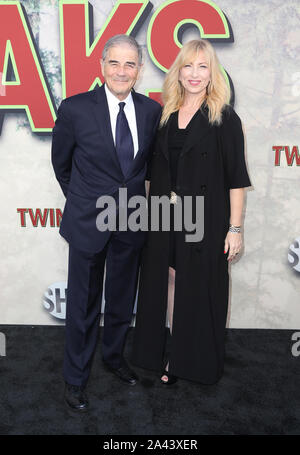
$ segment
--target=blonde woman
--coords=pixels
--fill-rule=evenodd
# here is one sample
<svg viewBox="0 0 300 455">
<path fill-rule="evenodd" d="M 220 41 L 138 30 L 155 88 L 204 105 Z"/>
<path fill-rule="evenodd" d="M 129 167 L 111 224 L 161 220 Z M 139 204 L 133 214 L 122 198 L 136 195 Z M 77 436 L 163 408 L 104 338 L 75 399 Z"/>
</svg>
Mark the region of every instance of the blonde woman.
<svg viewBox="0 0 300 455">
<path fill-rule="evenodd" d="M 167 195 L 170 199 L 171 215 L 171 231 L 149 231 L 142 261 L 132 362 L 141 367 L 161 371 L 161 382 L 165 385 L 174 384 L 178 377 L 207 384 L 215 383 L 220 379 L 224 366 L 224 348 L 225 330 L 228 302 L 228 264 L 242 249 L 242 214 L 244 199 L 244 188 L 251 185 L 246 168 L 244 154 L 244 139 L 240 119 L 229 103 L 230 91 L 222 72 L 214 49 L 207 40 L 192 40 L 183 46 L 168 73 L 163 86 L 164 108 L 154 149 L 151 168 L 150 197 Z M 174 230 L 174 209 L 179 200 L 185 205 L 185 195 L 193 198 L 193 217 L 204 218 L 204 236 L 196 241 L 187 241 L 184 221 L 182 231 Z M 197 212 L 196 196 L 204 196 L 204 217 Z M 169 343 L 166 351 L 166 318 L 170 331 Z"/>
</svg>

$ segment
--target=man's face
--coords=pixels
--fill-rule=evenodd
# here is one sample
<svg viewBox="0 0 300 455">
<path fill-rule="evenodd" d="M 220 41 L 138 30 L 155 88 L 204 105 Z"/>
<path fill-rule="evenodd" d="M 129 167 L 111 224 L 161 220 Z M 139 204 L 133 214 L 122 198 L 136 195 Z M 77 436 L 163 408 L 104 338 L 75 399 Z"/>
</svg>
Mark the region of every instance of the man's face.
<svg viewBox="0 0 300 455">
<path fill-rule="evenodd" d="M 138 54 L 135 48 L 125 43 L 126 44 L 116 45 L 108 49 L 108 51 L 105 60 L 101 60 L 101 69 L 107 86 L 112 93 L 121 101 L 127 97 L 139 76 L 140 68 L 138 61 Z"/>
</svg>

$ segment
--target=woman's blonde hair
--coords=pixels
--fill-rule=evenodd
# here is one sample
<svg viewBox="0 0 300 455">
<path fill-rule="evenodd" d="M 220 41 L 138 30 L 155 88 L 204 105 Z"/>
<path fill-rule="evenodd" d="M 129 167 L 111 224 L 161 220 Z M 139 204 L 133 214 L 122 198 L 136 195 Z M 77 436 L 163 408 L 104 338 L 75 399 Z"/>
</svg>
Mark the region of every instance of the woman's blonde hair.
<svg viewBox="0 0 300 455">
<path fill-rule="evenodd" d="M 203 105 L 208 107 L 208 115 L 210 123 L 220 124 L 222 119 L 222 111 L 225 105 L 229 104 L 230 96 L 230 89 L 221 71 L 218 58 L 212 45 L 207 40 L 199 39 L 188 42 L 182 47 L 170 69 L 164 81 L 162 95 L 164 106 L 160 124 L 161 127 L 166 123 L 172 113 L 176 111 L 182 106 L 184 101 L 185 91 L 179 79 L 179 71 L 184 65 L 191 62 L 197 55 L 199 51 L 203 51 L 205 55 L 211 74 L 210 82 L 207 87 L 206 93 Z"/>
</svg>

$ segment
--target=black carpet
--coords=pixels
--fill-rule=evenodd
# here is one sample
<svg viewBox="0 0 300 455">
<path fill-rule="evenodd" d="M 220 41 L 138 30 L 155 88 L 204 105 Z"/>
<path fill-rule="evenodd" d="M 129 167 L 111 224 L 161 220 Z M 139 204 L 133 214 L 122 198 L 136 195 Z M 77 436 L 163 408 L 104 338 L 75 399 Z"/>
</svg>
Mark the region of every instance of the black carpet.
<svg viewBox="0 0 300 455">
<path fill-rule="evenodd" d="M 142 379 L 137 386 L 131 387 L 121 383 L 102 367 L 100 345 L 95 355 L 92 371 L 87 391 L 91 402 L 91 410 L 85 415 L 74 415 L 67 410 L 63 401 L 64 382 L 61 375 L 64 343 L 64 326 L 15 326 L 1 325 L 0 330 L 6 337 L 6 356 L 0 357 L 0 435 L 237 435 L 300 435 L 300 357 L 294 357 L 291 351 L 293 330 L 227 329 L 226 360 L 224 376 L 217 384 L 208 386 L 181 380 L 170 388 L 161 385 L 155 373 L 135 368 Z M 128 336 L 126 352 L 130 352 L 132 332 Z"/>
</svg>

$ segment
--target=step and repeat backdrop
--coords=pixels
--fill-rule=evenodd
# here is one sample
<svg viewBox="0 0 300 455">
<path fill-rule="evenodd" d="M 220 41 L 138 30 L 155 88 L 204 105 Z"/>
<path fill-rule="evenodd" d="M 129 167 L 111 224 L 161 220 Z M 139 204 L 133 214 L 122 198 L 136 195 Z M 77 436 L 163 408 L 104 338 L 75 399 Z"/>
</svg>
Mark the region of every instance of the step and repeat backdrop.
<svg viewBox="0 0 300 455">
<path fill-rule="evenodd" d="M 246 139 L 246 153 L 249 172 L 253 187 L 247 189 L 244 232 L 245 247 L 242 256 L 230 266 L 230 305 L 228 326 L 234 328 L 269 328 L 296 329 L 300 327 L 300 151 L 300 0 L 169 0 L 165 2 L 158 0 L 74 0 L 25 0 L 21 1 L 0 1 L 0 183 L 1 205 L 0 248 L 0 324 L 58 325 L 65 322 L 68 246 L 58 232 L 65 201 L 51 166 L 51 132 L 61 100 L 74 94 L 90 90 L 102 83 L 100 60 L 103 46 L 108 38 L 118 33 L 132 34 L 143 47 L 144 57 L 143 75 L 136 86 L 137 91 L 158 100 L 164 77 L 182 44 L 191 39 L 202 37 L 212 42 L 234 88 L 234 107 L 242 120 Z"/>
</svg>

